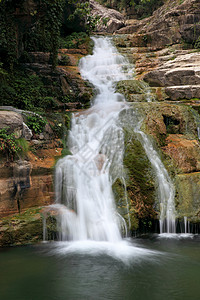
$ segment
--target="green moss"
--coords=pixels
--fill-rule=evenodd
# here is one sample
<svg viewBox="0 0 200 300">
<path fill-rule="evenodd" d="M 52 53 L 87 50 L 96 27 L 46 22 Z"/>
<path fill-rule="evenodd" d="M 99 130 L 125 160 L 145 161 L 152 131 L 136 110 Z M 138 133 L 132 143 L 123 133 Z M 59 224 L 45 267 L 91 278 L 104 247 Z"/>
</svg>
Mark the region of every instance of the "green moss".
<svg viewBox="0 0 200 300">
<path fill-rule="evenodd" d="M 24 213 L 17 215 L 16 215 L 9 217 L 3 218 L 0 223 L 0 246 L 22 245 L 26 244 L 30 244 L 38 242 L 42 240 L 43 234 L 42 218 L 40 214 L 40 209 L 42 208 L 32 208 L 34 209 L 29 209 Z"/>
<path fill-rule="evenodd" d="M 190 221 L 195 222 L 199 222 L 200 220 L 200 197 L 199 199 L 200 191 L 200 184 L 199 186 L 200 178 L 200 173 L 193 173 L 189 174 L 185 174 L 177 175 L 175 178 L 178 195 L 177 208 L 176 206 L 178 217 L 183 219 L 184 215 L 188 217 Z"/>
<path fill-rule="evenodd" d="M 126 188 L 127 194 L 126 194 L 123 180 L 117 179 L 113 185 L 113 190 L 115 197 L 119 213 L 123 216 L 128 225 L 128 218 L 130 216 L 131 226 L 131 230 L 140 230 L 139 223 L 144 228 L 150 224 L 151 220 L 156 218 L 156 213 L 154 209 L 155 203 L 155 186 L 154 177 L 152 171 L 151 165 L 141 144 L 133 130 L 131 129 L 129 123 L 129 127 L 124 128 L 125 138 L 124 168 Z M 127 212 L 127 201 L 129 206 L 129 216 Z"/>
<path fill-rule="evenodd" d="M 0 222 L 0 247 L 4 246 L 23 245 L 37 243 L 43 240 L 43 219 L 44 217 L 42 213 L 42 207 L 38 207 L 36 208 L 31 208 L 22 213 L 7 217 L 3 218 Z M 48 235 L 48 240 L 55 240 L 57 237 L 57 222 L 54 216 L 49 215 L 47 218 L 46 223 Z"/>
<path fill-rule="evenodd" d="M 130 133 L 126 133 L 125 138 L 126 152 L 125 150 L 124 164 L 128 171 L 129 176 L 129 187 L 135 188 L 134 187 L 140 188 L 139 189 L 142 195 L 148 199 L 147 202 L 152 202 L 152 197 L 154 200 L 154 182 L 152 181 L 151 166 L 149 161 L 141 144 L 137 139 L 136 135 L 132 133 L 131 140 L 130 137 Z M 133 181 L 131 180 L 130 180 L 132 177 Z"/>
<path fill-rule="evenodd" d="M 121 80 L 123 81 L 119 81 L 116 85 L 116 91 L 124 95 L 126 99 L 130 102 L 145 102 L 147 101 L 147 97 L 151 97 L 152 99 L 151 90 L 147 83 L 141 80 Z"/>
</svg>

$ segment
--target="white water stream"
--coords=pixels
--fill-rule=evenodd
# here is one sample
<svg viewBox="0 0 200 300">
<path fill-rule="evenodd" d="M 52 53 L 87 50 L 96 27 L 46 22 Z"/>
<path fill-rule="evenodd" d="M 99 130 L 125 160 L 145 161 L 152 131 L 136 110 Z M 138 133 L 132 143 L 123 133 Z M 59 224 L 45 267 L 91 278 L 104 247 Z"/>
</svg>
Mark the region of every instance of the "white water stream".
<svg viewBox="0 0 200 300">
<path fill-rule="evenodd" d="M 116 211 L 112 188 L 112 183 L 115 178 L 121 175 L 123 168 L 123 153 L 124 141 L 122 129 L 117 125 L 118 115 L 121 110 L 126 106 L 124 97 L 120 94 L 115 92 L 113 84 L 116 81 L 128 79 L 130 74 L 125 74 L 122 70 L 125 64 L 128 68 L 129 65 L 125 58 L 117 52 L 116 48 L 112 45 L 109 38 L 93 38 L 95 44 L 93 54 L 81 59 L 80 66 L 80 71 L 83 78 L 89 80 L 95 87 L 97 91 L 97 95 L 91 108 L 85 112 L 75 115 L 72 120 L 72 126 L 69 135 L 68 145 L 72 155 L 65 157 L 58 162 L 56 169 L 56 204 L 60 214 L 61 240 L 89 240 L 116 242 L 121 241 L 121 232 L 126 232 L 126 224 L 124 220 Z"/>
<path fill-rule="evenodd" d="M 160 232 L 161 234 L 165 233 L 169 234 L 170 233 L 176 233 L 176 226 L 175 222 L 176 218 L 175 201 L 174 203 L 175 191 L 174 186 L 169 176 L 167 171 L 162 162 L 157 152 L 154 148 L 150 140 L 144 132 L 140 128 L 139 123 L 135 130 L 135 132 L 139 134 L 141 139 L 140 139 L 147 156 L 155 172 L 158 187 L 157 188 L 158 196 L 160 203 Z"/>
<path fill-rule="evenodd" d="M 122 234 L 127 232 L 125 219 L 117 213 L 112 188 L 112 184 L 116 178 L 121 178 L 124 183 L 123 174 L 124 138 L 122 129 L 118 124 L 118 117 L 119 113 L 122 109 L 127 108 L 124 97 L 119 93 L 115 93 L 114 82 L 131 78 L 131 67 L 124 57 L 118 53 L 116 49 L 112 44 L 109 38 L 93 38 L 95 44 L 93 54 L 82 58 L 80 62 L 80 71 L 83 78 L 88 80 L 95 86 L 97 93 L 92 107 L 84 112 L 78 113 L 73 116 L 71 130 L 69 134 L 68 146 L 72 154 L 60 159 L 56 167 L 55 182 L 56 200 L 56 204 L 51 207 L 58 211 L 59 215 L 58 221 L 59 223 L 60 240 L 83 241 L 102 241 L 118 243 L 122 242 Z M 153 148 L 147 136 L 136 125 L 135 131 L 141 136 L 143 146 L 152 165 L 156 172 L 158 181 L 158 187 L 161 200 L 161 232 L 174 232 L 175 225 L 174 208 L 174 190 L 168 174 L 157 153 Z M 122 71 L 124 69 L 128 70 L 126 74 Z M 168 224 L 165 226 L 165 218 Z M 128 220 L 130 227 L 130 217 Z"/>
</svg>

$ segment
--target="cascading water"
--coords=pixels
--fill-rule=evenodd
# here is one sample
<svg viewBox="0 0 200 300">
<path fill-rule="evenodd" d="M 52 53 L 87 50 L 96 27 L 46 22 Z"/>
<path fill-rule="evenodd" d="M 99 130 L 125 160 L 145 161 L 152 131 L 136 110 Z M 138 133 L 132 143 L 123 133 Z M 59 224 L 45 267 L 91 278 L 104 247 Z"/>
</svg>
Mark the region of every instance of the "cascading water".
<svg viewBox="0 0 200 300">
<path fill-rule="evenodd" d="M 176 218 L 175 213 L 175 206 L 174 199 L 175 193 L 174 186 L 169 176 L 167 171 L 162 162 L 157 152 L 154 148 L 150 140 L 145 133 L 141 131 L 139 127 L 136 127 L 135 132 L 139 134 L 141 138 L 141 142 L 143 146 L 147 156 L 155 172 L 158 185 L 158 197 L 160 201 L 160 234 L 167 233 L 176 233 L 176 227 L 175 222 Z"/>
<path fill-rule="evenodd" d="M 160 204 L 160 234 L 167 233 L 176 233 L 176 226 L 175 222 L 176 218 L 175 201 L 174 203 L 175 191 L 174 186 L 165 167 L 160 158 L 158 153 L 154 147 L 150 139 L 141 129 L 141 125 L 142 121 L 141 117 L 136 108 L 132 110 L 127 110 L 127 113 L 124 115 L 126 120 L 123 121 L 127 123 L 127 126 L 131 126 L 136 134 L 141 144 L 144 149 L 154 171 L 157 183 L 157 191 L 158 197 Z"/>
<path fill-rule="evenodd" d="M 122 241 L 122 237 L 121 232 L 127 233 L 126 223 L 122 216 L 117 213 L 112 188 L 112 184 L 117 178 L 121 178 L 125 188 L 126 186 L 123 175 L 124 138 L 122 128 L 118 123 L 119 111 L 128 107 L 122 94 L 115 93 L 114 82 L 132 78 L 131 67 L 124 57 L 119 54 L 109 38 L 93 38 L 94 44 L 94 49 L 93 54 L 81 59 L 80 64 L 80 71 L 83 78 L 90 81 L 96 88 L 97 94 L 91 108 L 84 112 L 75 114 L 72 119 L 71 131 L 69 132 L 68 147 L 72 154 L 65 157 L 58 162 L 56 167 L 55 182 L 56 204 L 51 207 L 55 208 L 58 212 L 57 220 L 60 234 L 60 240 L 82 241 L 86 240 L 115 242 L 116 243 Z M 160 232 L 175 233 L 174 187 L 166 170 L 152 144 L 145 133 L 140 130 L 140 122 L 137 122 L 137 117 L 135 114 L 134 128 L 135 132 L 141 137 L 140 140 L 153 167 L 157 176 L 159 195 L 161 205 L 160 228 Z M 130 218 L 128 213 L 129 228 L 130 226 Z M 122 70 L 126 69 L 126 75 Z"/>
<path fill-rule="evenodd" d="M 112 183 L 115 178 L 120 176 L 123 169 L 123 130 L 117 125 L 118 113 L 126 106 L 124 97 L 120 94 L 115 92 L 113 85 L 115 81 L 127 79 L 131 76 L 122 72 L 124 65 L 130 66 L 125 58 L 117 52 L 116 48 L 112 46 L 112 44 L 109 38 L 92 38 L 95 44 L 93 54 L 81 59 L 80 64 L 80 71 L 83 78 L 89 80 L 95 87 L 97 91 L 97 95 L 91 108 L 81 114 L 75 115 L 72 120 L 72 125 L 69 137 L 68 145 L 72 155 L 67 156 L 59 161 L 56 168 L 56 179 L 55 183 L 56 191 L 56 206 L 59 211 L 60 218 L 61 240 L 90 240 L 116 242 L 121 241 L 121 231 L 126 231 L 126 224 L 124 220 L 116 211 L 114 199 L 112 191 Z"/>
</svg>

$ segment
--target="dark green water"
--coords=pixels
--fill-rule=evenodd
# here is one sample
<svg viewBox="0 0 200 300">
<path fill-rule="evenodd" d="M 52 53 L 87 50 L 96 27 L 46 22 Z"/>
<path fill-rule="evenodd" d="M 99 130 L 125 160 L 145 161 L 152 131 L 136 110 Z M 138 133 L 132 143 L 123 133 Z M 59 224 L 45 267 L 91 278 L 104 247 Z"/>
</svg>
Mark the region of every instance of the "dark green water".
<svg viewBox="0 0 200 300">
<path fill-rule="evenodd" d="M 122 260 L 116 257 L 114 259 L 111 254 L 113 250 L 108 250 L 107 254 L 92 250 L 93 254 L 88 254 L 88 250 L 84 252 L 63 251 L 63 246 L 59 244 L 44 244 L 28 247 L 21 247 L 5 249 L 0 249 L 0 300 L 34 300 L 95 299 L 110 299 L 169 300 L 200 300 L 200 237 L 197 236 L 193 238 L 183 239 L 162 239 L 155 237 L 147 239 L 139 239 L 132 241 L 137 248 L 137 256 L 133 255 L 124 260 L 126 253 L 122 248 Z M 145 249 L 149 249 L 155 251 L 152 255 L 148 253 L 140 257 L 140 252 Z M 120 249 L 117 253 L 120 255 Z"/>
</svg>

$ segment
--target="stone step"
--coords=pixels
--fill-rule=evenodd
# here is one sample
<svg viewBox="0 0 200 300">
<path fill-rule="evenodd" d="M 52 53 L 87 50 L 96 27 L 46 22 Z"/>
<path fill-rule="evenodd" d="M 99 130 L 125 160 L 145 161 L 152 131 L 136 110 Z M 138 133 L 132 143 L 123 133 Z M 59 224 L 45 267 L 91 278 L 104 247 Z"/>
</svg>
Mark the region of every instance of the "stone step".
<svg viewBox="0 0 200 300">
<path fill-rule="evenodd" d="M 182 86 L 173 86 L 167 87 L 165 88 L 165 92 L 169 97 L 172 100 L 187 99 L 191 99 L 195 98 L 200 99 L 200 85 L 186 85 Z"/>
</svg>

